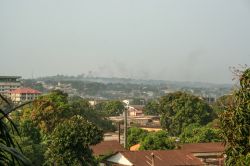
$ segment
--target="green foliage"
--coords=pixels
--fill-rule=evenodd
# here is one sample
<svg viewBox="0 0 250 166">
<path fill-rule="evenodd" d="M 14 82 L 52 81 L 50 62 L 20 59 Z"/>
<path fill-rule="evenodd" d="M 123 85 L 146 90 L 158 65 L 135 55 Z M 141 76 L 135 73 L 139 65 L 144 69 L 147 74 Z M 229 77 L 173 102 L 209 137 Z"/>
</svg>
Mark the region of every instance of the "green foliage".
<svg viewBox="0 0 250 166">
<path fill-rule="evenodd" d="M 102 115 L 109 116 L 118 116 L 123 113 L 124 109 L 124 106 L 122 102 L 120 101 L 114 100 L 112 101 L 103 102 L 98 104 L 97 103 L 96 109 L 102 112 L 104 114 Z"/>
<path fill-rule="evenodd" d="M 44 162 L 44 154 L 45 148 L 43 144 L 41 143 L 35 143 L 30 137 L 26 137 L 22 136 L 23 137 L 15 136 L 15 139 L 18 143 L 20 147 L 22 147 L 23 154 L 29 158 L 32 163 L 32 165 L 39 166 L 43 164 Z"/>
<path fill-rule="evenodd" d="M 197 143 L 214 142 L 221 142 L 222 140 L 220 136 L 221 131 L 218 129 L 213 128 L 208 126 L 200 126 L 197 124 L 192 124 L 184 128 L 183 132 L 181 133 L 179 137 L 180 137 L 180 141 L 184 143 Z"/>
<path fill-rule="evenodd" d="M 240 87 L 234 92 L 233 97 L 233 105 L 229 105 L 225 110 L 225 111 L 220 114 L 220 116 L 222 135 L 226 145 L 226 156 L 227 154 L 226 163 L 228 165 L 245 165 L 245 164 L 249 165 L 250 141 L 250 68 L 247 68 L 240 77 Z"/>
<path fill-rule="evenodd" d="M 64 120 L 72 116 L 70 110 L 69 112 L 70 107 L 68 103 L 67 94 L 64 93 L 60 91 L 54 91 L 47 95 L 43 96 L 39 98 L 40 99 L 33 102 L 33 109 L 31 112 L 31 119 L 36 123 L 44 134 L 46 134 L 51 133 L 57 124 L 62 122 Z"/>
<path fill-rule="evenodd" d="M 11 165 L 9 166 L 16 165 L 31 165 L 31 162 L 25 157 L 21 151 L 20 147 L 15 141 L 12 135 L 12 134 L 17 133 L 18 133 L 18 131 L 15 125 L 10 118 L 8 114 L 16 110 L 23 105 L 21 105 L 17 107 L 13 107 L 13 105 L 6 99 L 0 94 L 0 143 L 0 165 Z"/>
<path fill-rule="evenodd" d="M 233 96 L 231 95 L 226 95 L 222 96 L 216 100 L 217 101 L 213 104 L 213 108 L 217 115 L 224 111 L 228 106 L 233 105 Z"/>
<path fill-rule="evenodd" d="M 80 99 L 70 100 L 70 104 L 72 115 L 80 115 L 87 119 L 91 122 L 98 126 L 100 128 L 104 130 L 105 131 L 114 131 L 115 129 L 115 127 L 110 120 L 106 119 L 101 112 L 91 107 L 90 106 L 88 101 L 86 100 Z"/>
<path fill-rule="evenodd" d="M 30 116 L 31 118 L 41 130 L 43 134 L 49 134 L 52 132 L 56 125 L 71 117 L 75 115 L 80 115 L 84 117 L 90 121 L 94 123 L 101 128 L 106 131 L 110 130 L 113 131 L 114 127 L 111 122 L 104 118 L 101 113 L 99 113 L 91 107 L 90 106 L 87 100 L 84 100 L 80 98 L 73 98 L 69 101 L 67 94 L 64 93 L 60 91 L 54 91 L 49 94 L 44 96 L 34 102 L 33 105 L 32 111 L 30 112 Z"/>
<path fill-rule="evenodd" d="M 164 129 L 167 129 L 170 134 L 176 136 L 180 134 L 186 126 L 190 125 L 191 124 L 196 123 L 200 125 L 205 125 L 209 122 L 210 122 L 214 119 L 215 115 L 212 108 L 204 101 L 197 97 L 186 93 L 180 92 L 175 92 L 162 97 L 159 102 L 159 110 L 161 114 L 161 124 Z"/>
<path fill-rule="evenodd" d="M 34 124 L 31 120 L 26 119 L 22 119 L 24 120 L 20 121 L 19 126 L 20 130 L 18 131 L 20 131 L 20 135 L 24 137 L 28 137 L 32 140 L 33 140 L 34 143 L 40 143 L 41 141 L 41 135 L 39 130 Z"/>
<path fill-rule="evenodd" d="M 159 111 L 158 108 L 159 110 L 159 105 L 157 101 L 154 100 L 149 102 L 145 105 L 144 110 L 144 114 L 147 115 L 159 115 Z"/>
<path fill-rule="evenodd" d="M 128 135 L 127 137 L 128 147 L 130 147 L 141 142 L 147 135 L 148 133 L 147 131 L 136 127 L 132 127 L 128 129 Z"/>
<path fill-rule="evenodd" d="M 12 119 L 18 128 L 19 130 L 19 135 L 15 134 L 14 135 L 15 139 L 22 148 L 23 153 L 30 159 L 33 165 L 37 165 L 38 166 L 43 164 L 44 162 L 44 157 L 45 147 L 43 143 L 42 142 L 42 136 L 39 129 L 35 124 L 34 122 L 30 120 L 30 113 L 31 109 L 29 107 L 25 107 L 22 111 L 18 111 L 12 114 Z"/>
<path fill-rule="evenodd" d="M 68 120 L 65 120 L 64 123 L 59 124 L 54 130 L 51 135 L 50 141 L 48 143 L 48 148 L 46 152 L 47 164 L 68 165 L 87 165 L 91 166 L 96 164 L 91 151 L 89 147 L 90 145 L 94 145 L 100 142 L 103 136 L 103 132 L 93 124 L 89 122 L 80 116 L 74 116 Z"/>
<path fill-rule="evenodd" d="M 168 133 L 167 132 L 162 130 L 162 131 L 153 132 L 148 134 L 140 143 L 140 150 L 161 150 L 174 149 L 175 147 L 175 140 L 174 138 L 170 138 Z"/>
<path fill-rule="evenodd" d="M 15 112 L 12 116 L 13 120 L 17 125 L 20 130 L 20 134 L 21 138 L 19 138 L 15 135 L 16 139 L 23 148 L 24 155 L 27 155 L 34 165 L 43 165 L 45 161 L 44 157 L 45 150 L 48 158 L 48 154 L 51 155 L 51 147 L 53 144 L 54 151 L 52 152 L 57 152 L 57 159 L 60 160 L 58 157 L 62 154 L 66 156 L 62 151 L 56 151 L 57 145 L 60 143 L 56 142 L 52 143 L 59 134 L 54 131 L 63 132 L 63 127 L 64 127 L 66 133 L 70 131 L 65 126 L 60 126 L 63 124 L 68 125 L 69 129 L 72 129 L 71 136 L 74 130 L 76 134 L 80 129 L 84 133 L 85 132 L 90 138 L 94 140 L 94 136 L 87 132 L 88 128 L 90 132 L 98 129 L 91 127 L 87 124 L 94 124 L 100 128 L 106 131 L 115 129 L 111 122 L 104 118 L 102 116 L 99 112 L 95 110 L 89 105 L 88 101 L 78 97 L 70 98 L 65 94 L 60 91 L 54 91 L 49 94 L 44 96 L 43 96 L 35 101 L 33 103 L 30 107 L 26 107 L 21 111 Z M 89 121 L 85 123 L 85 128 L 83 128 L 77 124 L 76 119 L 74 120 L 75 115 L 83 117 Z M 71 164 L 76 165 L 80 163 L 73 159 Z M 87 149 L 85 149 L 84 153 L 91 152 L 87 147 L 83 147 Z M 82 133 L 78 133 L 82 138 L 76 141 L 82 141 L 83 134 Z M 92 162 L 92 157 L 90 154 L 89 158 Z M 73 125 L 79 129 L 73 129 Z M 67 141 L 74 141 L 72 137 L 72 140 L 64 140 Z M 78 151 L 73 154 L 78 155 Z M 79 153 L 80 156 L 83 152 Z M 90 140 L 84 140 L 85 142 Z M 71 120 L 69 123 L 69 118 Z M 51 162 L 55 160 L 51 160 Z"/>
</svg>

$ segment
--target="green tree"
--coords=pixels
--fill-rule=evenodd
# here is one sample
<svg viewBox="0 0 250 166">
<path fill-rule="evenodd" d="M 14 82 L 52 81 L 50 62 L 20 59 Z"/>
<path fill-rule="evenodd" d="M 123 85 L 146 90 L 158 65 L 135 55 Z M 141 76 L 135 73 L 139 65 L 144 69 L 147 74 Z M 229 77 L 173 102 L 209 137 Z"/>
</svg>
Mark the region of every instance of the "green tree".
<svg viewBox="0 0 250 166">
<path fill-rule="evenodd" d="M 163 128 L 168 130 L 168 132 L 172 135 L 177 136 L 181 133 L 182 133 L 183 128 L 193 123 L 196 123 L 200 125 L 205 125 L 209 122 L 210 122 L 215 118 L 215 114 L 212 109 L 206 102 L 199 98 L 195 96 L 182 92 L 175 92 L 162 97 L 159 101 L 159 110 L 161 114 L 161 124 Z"/>
<path fill-rule="evenodd" d="M 121 101 L 113 100 L 112 101 L 108 101 L 100 103 L 96 106 L 96 109 L 102 112 L 104 116 L 118 116 L 123 113 L 124 109 L 124 106 L 122 102 Z"/>
<path fill-rule="evenodd" d="M 32 109 L 29 114 L 29 112 L 27 112 L 28 116 L 38 125 L 42 132 L 42 133 L 47 134 L 51 133 L 56 126 L 58 124 L 71 117 L 75 115 L 80 115 L 84 117 L 101 128 L 106 131 L 112 131 L 116 128 L 112 125 L 112 122 L 108 120 L 99 112 L 94 109 L 90 106 L 88 101 L 77 97 L 72 98 L 68 98 L 67 94 L 64 93 L 60 91 L 54 91 L 49 94 L 44 96 L 43 96 L 34 102 L 33 105 Z"/>
<path fill-rule="evenodd" d="M 208 126 L 201 126 L 197 124 L 191 124 L 183 129 L 183 131 L 180 135 L 180 141 L 184 143 L 197 143 L 214 142 L 221 142 L 222 140 L 220 136 L 221 131 L 218 129 L 213 128 Z"/>
<path fill-rule="evenodd" d="M 12 118 L 20 130 L 20 134 L 21 138 L 16 137 L 20 145 L 24 146 L 23 151 L 25 155 L 27 155 L 34 165 L 43 165 L 44 152 L 48 149 L 47 144 L 50 140 L 52 131 L 60 124 L 65 122 L 65 120 L 69 119 L 75 115 L 79 115 L 106 131 L 112 131 L 115 129 L 111 122 L 105 118 L 99 113 L 90 106 L 88 101 L 78 97 L 70 98 L 65 94 L 60 91 L 54 91 L 49 94 L 43 96 L 32 103 L 32 105 L 26 107 L 19 111 L 12 114 Z M 32 155 L 34 153 L 37 155 Z"/>
<path fill-rule="evenodd" d="M 87 165 L 91 166 L 96 164 L 94 159 L 92 155 L 92 152 L 89 147 L 90 145 L 94 145 L 98 143 L 102 140 L 103 136 L 103 132 L 93 124 L 89 122 L 81 116 L 74 116 L 68 120 L 66 120 L 62 123 L 57 126 L 52 133 L 48 143 L 48 148 L 46 152 L 47 164 L 71 165 Z"/>
<path fill-rule="evenodd" d="M 100 128 L 104 130 L 105 131 L 114 131 L 115 129 L 115 127 L 110 120 L 109 120 L 99 111 L 95 109 L 90 106 L 88 101 L 83 99 L 78 99 L 80 98 L 73 100 L 70 101 L 70 103 L 71 113 L 74 115 L 80 115 L 87 119 L 91 122 L 98 126 Z"/>
<path fill-rule="evenodd" d="M 220 116 L 222 135 L 226 145 L 226 165 L 250 165 L 250 67 L 241 74 L 240 79 L 240 87 L 234 92 L 233 97 L 233 105 L 229 105 L 225 110 Z"/>
<path fill-rule="evenodd" d="M 19 144 L 22 148 L 24 154 L 31 160 L 32 164 L 38 166 L 43 164 L 44 162 L 44 158 L 45 146 L 42 141 L 42 136 L 39 129 L 38 128 L 31 120 L 27 119 L 20 119 L 20 120 L 17 126 L 18 126 L 20 135 L 20 138 L 19 136 L 15 136 L 15 137 Z"/>
<path fill-rule="evenodd" d="M 17 142 L 22 149 L 23 154 L 32 162 L 32 165 L 38 166 L 42 166 L 44 162 L 44 156 L 45 148 L 43 144 L 41 143 L 36 143 L 29 137 L 19 136 L 15 135 L 14 137 Z"/>
<path fill-rule="evenodd" d="M 159 110 L 159 105 L 157 101 L 153 100 L 153 101 L 148 102 L 145 106 L 143 110 L 144 110 L 144 114 L 147 115 L 159 115 L 159 111 L 158 108 Z"/>
<path fill-rule="evenodd" d="M 219 97 L 216 101 L 212 106 L 217 115 L 218 115 L 225 110 L 228 106 L 233 105 L 233 95 L 226 95 Z"/>
<path fill-rule="evenodd" d="M 72 112 L 70 112 L 70 107 L 68 103 L 68 95 L 60 91 L 54 91 L 49 94 L 41 97 L 39 99 L 34 101 L 31 113 L 31 117 L 32 121 L 34 121 L 44 134 L 47 134 L 52 132 L 56 125 L 60 123 L 64 120 L 72 116 Z"/>
<path fill-rule="evenodd" d="M 30 114 L 31 108 L 27 106 L 20 111 L 14 112 L 11 116 L 12 119 L 14 123 L 15 123 L 19 130 L 19 135 L 15 134 L 14 135 L 15 139 L 22 148 L 23 153 L 30 159 L 33 165 L 43 165 L 44 161 L 44 157 L 45 147 L 42 138 L 42 136 L 39 129 L 35 124 L 30 118 Z"/>
<path fill-rule="evenodd" d="M 127 137 L 128 147 L 130 147 L 136 144 L 140 143 L 140 141 L 141 141 L 146 137 L 148 133 L 147 131 L 140 128 L 134 127 L 132 127 L 128 129 L 128 133 Z"/>
<path fill-rule="evenodd" d="M 175 139 L 170 137 L 169 136 L 168 132 L 161 130 L 162 131 L 153 132 L 149 133 L 140 143 L 140 150 L 161 150 L 174 149 L 175 147 Z"/>
</svg>

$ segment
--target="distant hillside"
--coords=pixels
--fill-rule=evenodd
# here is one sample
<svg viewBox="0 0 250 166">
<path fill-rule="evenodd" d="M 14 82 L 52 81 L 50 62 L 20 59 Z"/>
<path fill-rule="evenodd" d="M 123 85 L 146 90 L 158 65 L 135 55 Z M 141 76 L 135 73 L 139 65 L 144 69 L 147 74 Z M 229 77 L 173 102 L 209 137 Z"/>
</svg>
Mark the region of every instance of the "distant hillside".
<svg viewBox="0 0 250 166">
<path fill-rule="evenodd" d="M 230 88 L 233 86 L 230 84 L 217 84 L 213 83 L 197 82 L 186 82 L 176 81 L 156 80 L 147 80 L 139 79 L 123 78 L 111 77 L 113 78 L 97 77 L 85 77 L 81 75 L 77 76 L 69 76 L 61 75 L 58 75 L 54 76 L 50 76 L 37 78 L 37 80 L 46 81 L 59 81 L 57 82 L 64 81 L 74 81 L 93 82 L 102 83 L 106 84 L 111 83 L 117 84 L 115 83 L 126 84 L 136 84 L 155 85 L 165 84 L 168 85 L 172 87 L 181 87 L 200 88 Z"/>
</svg>

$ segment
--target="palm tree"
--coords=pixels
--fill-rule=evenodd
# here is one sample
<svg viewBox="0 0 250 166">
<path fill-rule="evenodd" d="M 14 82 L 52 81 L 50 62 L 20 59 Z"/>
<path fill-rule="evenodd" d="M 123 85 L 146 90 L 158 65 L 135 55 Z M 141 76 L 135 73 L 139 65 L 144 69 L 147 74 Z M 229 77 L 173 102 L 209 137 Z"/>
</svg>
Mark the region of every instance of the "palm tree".
<svg viewBox="0 0 250 166">
<path fill-rule="evenodd" d="M 31 162 L 22 154 L 22 150 L 12 137 L 11 132 L 17 132 L 19 136 L 18 130 L 15 125 L 9 117 L 8 115 L 13 111 L 14 111 L 22 107 L 28 103 L 26 103 L 22 104 L 15 107 L 4 97 L 0 94 L 1 103 L 2 107 L 0 107 L 0 165 L 31 165 Z M 11 124 L 8 127 L 7 123 Z"/>
</svg>

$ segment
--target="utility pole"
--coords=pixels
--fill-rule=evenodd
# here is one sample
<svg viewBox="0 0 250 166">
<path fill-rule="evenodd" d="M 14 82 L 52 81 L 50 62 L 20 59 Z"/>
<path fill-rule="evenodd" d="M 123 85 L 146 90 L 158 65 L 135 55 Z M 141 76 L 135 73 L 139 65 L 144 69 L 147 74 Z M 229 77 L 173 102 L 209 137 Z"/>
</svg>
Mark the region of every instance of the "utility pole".
<svg viewBox="0 0 250 166">
<path fill-rule="evenodd" d="M 118 142 L 121 143 L 120 139 L 121 129 L 120 125 L 120 121 L 118 121 Z"/>
<path fill-rule="evenodd" d="M 125 108 L 124 113 L 124 148 L 127 149 L 127 114 L 128 104 Z"/>
<path fill-rule="evenodd" d="M 126 105 L 124 111 L 124 148 L 127 149 L 127 114 L 128 116 L 127 112 L 129 108 L 129 100 L 123 100 L 123 103 L 127 104 Z"/>
</svg>

